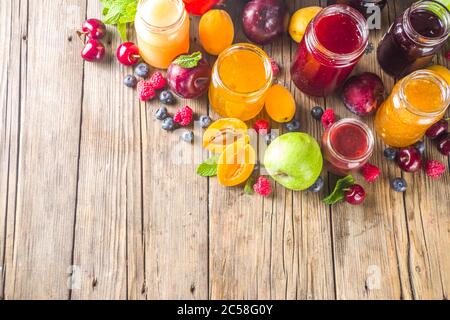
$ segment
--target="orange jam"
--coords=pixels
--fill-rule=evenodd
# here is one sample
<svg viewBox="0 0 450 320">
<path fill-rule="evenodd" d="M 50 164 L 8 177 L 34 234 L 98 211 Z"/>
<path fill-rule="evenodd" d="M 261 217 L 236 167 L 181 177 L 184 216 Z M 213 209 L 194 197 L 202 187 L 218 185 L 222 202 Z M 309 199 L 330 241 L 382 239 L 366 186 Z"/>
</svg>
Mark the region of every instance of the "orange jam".
<svg viewBox="0 0 450 320">
<path fill-rule="evenodd" d="M 442 119 L 450 101 L 450 89 L 448 84 L 443 78 L 433 71 L 427 70 L 419 70 L 399 81 L 395 86 L 390 96 L 383 104 L 378 111 L 375 120 L 375 127 L 377 132 L 382 138 L 387 145 L 400 148 L 409 146 L 414 144 L 420 140 L 428 129 L 435 123 Z"/>
<path fill-rule="evenodd" d="M 249 120 L 257 116 L 263 108 L 266 94 L 271 85 L 273 76 L 270 62 L 268 57 L 264 51 L 254 45 L 248 44 L 237 44 L 229 48 L 222 52 L 215 64 L 209 93 L 209 99 L 211 104 L 217 113 L 224 117 L 235 118 L 245 121 Z"/>
</svg>

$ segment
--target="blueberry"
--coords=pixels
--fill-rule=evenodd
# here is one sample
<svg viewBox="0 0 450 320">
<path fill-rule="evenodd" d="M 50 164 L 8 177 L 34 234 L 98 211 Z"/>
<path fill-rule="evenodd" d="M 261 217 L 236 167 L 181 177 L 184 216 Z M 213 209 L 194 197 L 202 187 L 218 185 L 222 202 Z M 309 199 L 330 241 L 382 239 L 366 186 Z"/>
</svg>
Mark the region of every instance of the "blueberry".
<svg viewBox="0 0 450 320">
<path fill-rule="evenodd" d="M 295 119 L 294 120 L 286 124 L 286 127 L 289 132 L 298 132 L 300 130 L 301 126 L 299 121 Z"/>
<path fill-rule="evenodd" d="M 163 120 L 162 126 L 162 130 L 163 129 L 167 131 L 171 131 L 175 128 L 175 124 L 173 118 L 169 117 L 167 117 L 167 118 Z"/>
<path fill-rule="evenodd" d="M 155 114 L 156 119 L 161 120 L 161 121 L 167 118 L 168 117 L 168 113 L 167 108 L 163 107 L 162 107 L 158 109 Z"/>
<path fill-rule="evenodd" d="M 264 136 L 266 144 L 269 145 L 274 141 L 277 137 L 275 133 L 270 133 Z"/>
<path fill-rule="evenodd" d="M 384 151 L 384 157 L 389 160 L 394 161 L 396 158 L 397 154 L 397 150 L 396 150 L 392 148 L 386 148 Z"/>
<path fill-rule="evenodd" d="M 314 119 L 320 121 L 324 113 L 324 109 L 322 107 L 316 106 L 311 110 L 311 114 Z"/>
<path fill-rule="evenodd" d="M 169 91 L 165 90 L 161 92 L 159 96 L 160 102 L 167 105 L 171 105 L 175 103 L 176 101 L 174 95 Z"/>
<path fill-rule="evenodd" d="M 183 141 L 190 143 L 192 143 L 194 139 L 194 133 L 191 131 L 187 131 L 183 133 L 181 137 Z"/>
<path fill-rule="evenodd" d="M 145 63 L 141 63 L 137 65 L 134 72 L 136 76 L 143 78 L 147 78 L 147 77 L 149 74 L 150 68 L 148 67 L 150 66 Z"/>
<path fill-rule="evenodd" d="M 424 142 L 422 141 L 417 142 L 414 146 L 422 155 L 426 152 L 425 151 L 426 147 Z"/>
<path fill-rule="evenodd" d="M 403 193 L 404 192 L 407 190 L 407 182 L 402 178 L 396 178 L 391 181 L 391 185 L 392 189 L 393 189 L 397 192 Z"/>
<path fill-rule="evenodd" d="M 307 190 L 314 193 L 316 193 L 320 192 L 323 188 L 325 183 L 322 177 L 319 177 L 317 181 Z"/>
<path fill-rule="evenodd" d="M 207 128 L 211 125 L 212 121 L 210 117 L 206 115 L 204 115 L 199 118 L 199 119 L 201 127 L 206 129 Z"/>
<path fill-rule="evenodd" d="M 137 80 L 135 76 L 131 75 L 127 75 L 124 79 L 124 85 L 128 87 L 133 88 L 137 85 Z"/>
</svg>

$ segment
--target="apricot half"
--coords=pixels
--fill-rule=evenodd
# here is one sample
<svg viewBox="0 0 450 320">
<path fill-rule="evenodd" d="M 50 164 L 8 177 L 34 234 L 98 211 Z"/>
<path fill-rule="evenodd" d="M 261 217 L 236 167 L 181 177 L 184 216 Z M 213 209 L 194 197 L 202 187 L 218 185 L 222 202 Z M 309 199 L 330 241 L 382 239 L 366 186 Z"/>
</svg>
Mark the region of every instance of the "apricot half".
<svg viewBox="0 0 450 320">
<path fill-rule="evenodd" d="M 203 147 L 210 151 L 214 153 L 220 153 L 224 152 L 227 146 L 231 145 L 240 140 L 248 142 L 248 137 L 247 133 L 248 129 L 247 125 L 242 121 L 238 119 L 230 118 L 225 118 L 219 120 L 215 122 L 208 128 L 204 134 L 203 139 Z"/>
<path fill-rule="evenodd" d="M 266 97 L 265 106 L 267 112 L 270 117 L 275 121 L 280 123 L 284 123 L 289 122 L 294 118 L 296 111 L 296 106 L 294 98 L 290 92 L 286 88 L 278 84 L 271 87 L 268 92 Z"/>
<path fill-rule="evenodd" d="M 239 185 L 247 181 L 253 173 L 256 161 L 256 153 L 252 146 L 241 140 L 227 147 L 218 160 L 218 180 L 220 184 L 227 187 L 231 187 Z"/>
</svg>

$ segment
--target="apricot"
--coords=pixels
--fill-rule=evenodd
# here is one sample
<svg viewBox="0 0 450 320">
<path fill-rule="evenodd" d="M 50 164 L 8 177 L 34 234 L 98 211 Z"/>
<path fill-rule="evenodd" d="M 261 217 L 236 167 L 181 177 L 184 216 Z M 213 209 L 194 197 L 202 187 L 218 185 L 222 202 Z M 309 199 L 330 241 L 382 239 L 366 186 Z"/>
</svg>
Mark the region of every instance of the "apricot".
<svg viewBox="0 0 450 320">
<path fill-rule="evenodd" d="M 241 140 L 227 147 L 218 160 L 218 172 L 217 176 L 220 184 L 227 187 L 231 187 L 239 185 L 247 181 L 253 173 L 256 161 L 256 153 L 252 146 Z"/>
<path fill-rule="evenodd" d="M 291 93 L 284 87 L 280 85 L 273 85 L 268 91 L 265 102 L 265 107 L 268 114 L 274 121 L 281 123 L 285 123 L 290 122 L 294 118 L 296 111 L 296 106 L 295 101 Z"/>
<path fill-rule="evenodd" d="M 302 39 L 309 24 L 312 20 L 322 9 L 321 7 L 317 7 L 313 6 L 314 7 L 308 7 L 300 9 L 292 15 L 289 27 L 289 32 L 293 40 L 299 43 Z"/>
<path fill-rule="evenodd" d="M 214 153 L 223 153 L 228 146 L 236 142 L 242 140 L 247 142 L 249 138 L 247 134 L 248 128 L 246 124 L 242 121 L 238 119 L 232 118 L 225 118 L 219 120 L 215 122 L 208 128 L 204 134 L 203 139 L 203 147 Z"/>
<path fill-rule="evenodd" d="M 233 22 L 229 14 L 223 10 L 211 10 L 203 15 L 199 24 L 199 35 L 200 41 L 205 51 L 212 55 L 218 55 L 232 44 L 234 39 L 234 27 Z"/>
</svg>

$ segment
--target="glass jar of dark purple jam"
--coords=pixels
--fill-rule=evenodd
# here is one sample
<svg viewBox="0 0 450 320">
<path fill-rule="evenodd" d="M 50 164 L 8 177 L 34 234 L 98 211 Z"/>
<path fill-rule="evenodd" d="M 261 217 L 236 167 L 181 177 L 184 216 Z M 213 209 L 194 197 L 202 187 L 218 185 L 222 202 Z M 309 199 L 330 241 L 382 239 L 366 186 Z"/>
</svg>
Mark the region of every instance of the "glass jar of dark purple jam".
<svg viewBox="0 0 450 320">
<path fill-rule="evenodd" d="M 426 67 L 448 39 L 450 28 L 450 13 L 445 6 L 435 1 L 428 0 L 415 3 L 400 16 L 395 21 L 379 45 L 377 54 L 379 63 L 386 73 L 398 78 L 402 77 L 412 72 Z"/>
<path fill-rule="evenodd" d="M 378 7 L 382 10 L 385 6 L 387 2 L 387 0 L 328 0 L 328 5 L 339 4 L 345 4 L 351 6 L 361 12 L 367 19 L 372 13 L 373 15 L 374 11 L 370 9 L 374 7 Z"/>
</svg>

